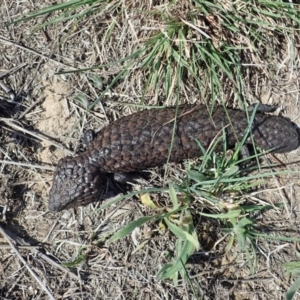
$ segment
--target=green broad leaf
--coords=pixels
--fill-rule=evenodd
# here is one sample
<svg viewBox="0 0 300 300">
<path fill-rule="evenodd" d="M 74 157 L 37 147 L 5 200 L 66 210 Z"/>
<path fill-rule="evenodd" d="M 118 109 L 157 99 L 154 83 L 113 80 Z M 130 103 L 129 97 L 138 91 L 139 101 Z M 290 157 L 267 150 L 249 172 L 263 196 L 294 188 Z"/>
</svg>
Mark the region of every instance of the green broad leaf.
<svg viewBox="0 0 300 300">
<path fill-rule="evenodd" d="M 123 228 L 115 233 L 108 241 L 110 243 L 114 242 L 126 236 L 132 232 L 133 232 L 134 229 L 140 227 L 148 221 L 157 219 L 157 217 L 155 216 L 150 216 L 148 217 L 142 217 L 128 224 Z"/>
<path fill-rule="evenodd" d="M 293 299 L 294 296 L 299 289 L 300 287 L 300 277 L 297 278 L 297 279 L 288 290 L 285 296 L 285 300 L 289 300 Z"/>
<path fill-rule="evenodd" d="M 198 212 L 199 214 L 204 216 L 213 218 L 218 219 L 226 219 L 237 218 L 242 212 L 241 208 L 236 210 L 233 210 L 226 213 L 214 214 L 209 214 L 201 212 Z"/>
<path fill-rule="evenodd" d="M 69 262 L 63 263 L 64 266 L 70 268 L 76 267 L 77 266 L 81 263 L 85 261 L 87 257 L 85 257 L 87 256 L 82 254 L 82 253 L 87 247 L 84 245 L 82 245 L 79 250 L 79 253 L 76 259 L 71 262 Z"/>
<path fill-rule="evenodd" d="M 207 177 L 203 174 L 197 171 L 189 170 L 187 170 L 187 173 L 189 177 L 197 182 L 199 182 L 206 181 L 207 179 Z"/>
<path fill-rule="evenodd" d="M 179 256 L 174 264 L 170 265 L 171 264 L 164 265 L 161 270 L 157 273 L 157 278 L 163 280 L 168 278 L 173 279 L 176 275 L 177 277 L 176 273 L 180 271 L 184 266 L 188 258 L 195 250 L 194 245 L 187 240 L 183 242 L 183 246 L 181 250 L 181 253 L 178 254 Z"/>
<path fill-rule="evenodd" d="M 85 261 L 87 257 L 84 255 L 79 255 L 75 260 L 71 262 L 63 263 L 64 266 L 70 268 L 76 267 L 77 266 L 81 263 Z"/>
<path fill-rule="evenodd" d="M 176 192 L 172 184 L 170 182 L 169 187 L 169 192 L 170 198 L 172 202 L 173 206 L 173 209 L 175 209 L 179 208 L 178 198 L 177 197 Z"/>
<path fill-rule="evenodd" d="M 237 226 L 241 228 L 243 228 L 249 225 L 253 225 L 253 221 L 248 218 L 245 217 L 243 218 L 239 221 Z"/>
<path fill-rule="evenodd" d="M 187 240 L 191 243 L 193 244 L 194 248 L 198 250 L 200 247 L 199 241 L 197 235 L 198 234 L 191 234 L 181 228 L 170 221 L 166 218 L 164 220 L 168 226 L 171 232 L 183 240 Z"/>
<path fill-rule="evenodd" d="M 222 176 L 223 177 L 230 177 L 235 174 L 238 173 L 240 168 L 238 166 L 234 165 L 232 166 L 228 169 L 226 171 Z"/>
<path fill-rule="evenodd" d="M 300 273 L 300 261 L 290 261 L 292 262 L 288 262 L 281 265 L 285 268 L 286 268 L 287 272 L 288 272 L 294 275 Z"/>
</svg>

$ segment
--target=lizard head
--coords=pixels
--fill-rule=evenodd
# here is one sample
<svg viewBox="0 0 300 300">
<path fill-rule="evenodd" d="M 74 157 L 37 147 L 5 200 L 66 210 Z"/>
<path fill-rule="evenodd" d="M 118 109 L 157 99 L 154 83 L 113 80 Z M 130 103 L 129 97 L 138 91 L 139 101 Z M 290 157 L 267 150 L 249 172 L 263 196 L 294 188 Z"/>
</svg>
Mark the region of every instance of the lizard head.
<svg viewBox="0 0 300 300">
<path fill-rule="evenodd" d="M 98 198 L 103 190 L 105 181 L 104 175 L 100 173 L 99 168 L 82 155 L 75 157 L 66 157 L 60 160 L 54 173 L 53 184 L 50 191 L 49 206 L 49 210 L 55 212 L 74 207 L 87 205 Z"/>
</svg>

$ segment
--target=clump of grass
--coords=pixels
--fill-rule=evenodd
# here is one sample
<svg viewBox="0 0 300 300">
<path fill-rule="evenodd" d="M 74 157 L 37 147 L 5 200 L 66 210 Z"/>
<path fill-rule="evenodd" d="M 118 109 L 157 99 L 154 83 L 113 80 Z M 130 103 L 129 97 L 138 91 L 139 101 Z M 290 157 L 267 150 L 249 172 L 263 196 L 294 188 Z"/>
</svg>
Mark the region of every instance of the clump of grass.
<svg viewBox="0 0 300 300">
<path fill-rule="evenodd" d="M 263 183 L 265 179 L 273 175 L 285 173 L 284 171 L 276 172 L 259 172 L 253 175 L 249 175 L 249 171 L 254 171 L 257 167 L 240 168 L 241 164 L 246 162 L 244 158 L 240 159 L 239 154 L 243 141 L 239 144 L 231 155 L 226 155 L 226 139 L 224 132 L 207 151 L 202 148 L 203 156 L 196 164 L 186 164 L 186 178 L 182 182 L 170 184 L 168 189 L 154 189 L 131 193 L 123 197 L 130 197 L 134 194 L 143 194 L 140 198 L 143 204 L 154 211 L 153 215 L 141 217 L 131 222 L 116 232 L 107 240 L 110 244 L 128 235 L 138 228 L 149 222 L 156 224 L 162 230 L 168 230 L 175 235 L 176 241 L 173 254 L 168 253 L 169 260 L 156 275 L 161 279 L 172 279 L 176 285 L 179 278 L 189 278 L 185 266 L 189 257 L 196 251 L 200 249 L 200 244 L 194 223 L 197 215 L 207 218 L 218 219 L 223 226 L 221 230 L 228 238 L 226 251 L 230 251 L 236 241 L 238 245 L 240 253 L 245 254 L 252 273 L 254 273 L 257 259 L 256 250 L 257 239 L 269 239 L 289 241 L 299 240 L 288 237 L 267 235 L 261 232 L 253 216 L 260 212 L 278 208 L 265 203 L 245 204 L 247 196 L 254 189 Z M 168 191 L 172 206 L 163 208 L 152 202 L 149 192 Z M 219 154 L 214 151 L 219 143 L 224 144 L 224 152 Z M 258 159 L 261 153 L 256 153 L 252 158 Z M 137 250 L 146 244 L 142 243 Z M 120 199 L 114 199 L 114 203 Z"/>
<path fill-rule="evenodd" d="M 134 16 L 141 14 L 154 20 L 156 29 L 141 35 L 140 42 L 133 47 L 133 51 L 124 57 L 96 66 L 92 66 L 80 71 L 88 71 L 110 67 L 114 65 L 122 66 L 120 71 L 105 88 L 103 95 L 110 89 L 122 78 L 127 78 L 134 72 L 137 77 L 144 77 L 144 94 L 150 91 L 155 92 L 163 87 L 166 100 L 176 91 L 184 89 L 182 83 L 188 81 L 197 88 L 203 98 L 209 96 L 213 102 L 224 94 L 225 88 L 231 88 L 237 98 L 243 100 L 247 73 L 259 71 L 272 64 L 274 57 L 278 55 L 278 48 L 279 40 L 287 37 L 293 33 L 293 28 L 300 27 L 300 18 L 298 13 L 299 5 L 280 1 L 240 1 L 232 4 L 225 1 L 174 1 L 166 3 L 164 1 L 146 10 L 140 1 L 123 2 L 119 1 L 112 2 L 105 0 L 72 0 L 59 4 L 53 5 L 32 13 L 17 21 L 24 21 L 44 15 L 56 13 L 49 22 L 43 24 L 38 28 L 73 19 L 73 25 L 98 14 L 112 17 L 106 23 L 106 31 L 101 42 L 106 43 L 118 33 L 117 23 L 125 22 L 123 13 L 125 9 Z M 286 26 L 287 22 L 294 25 L 290 27 Z"/>
<path fill-rule="evenodd" d="M 240 158 L 240 152 L 245 142 L 249 137 L 256 110 L 256 108 L 249 117 L 249 125 L 245 131 L 244 138 L 236 146 L 234 151 L 228 155 L 225 131 L 221 132 L 208 149 L 204 149 L 199 142 L 199 146 L 203 155 L 195 164 L 186 163 L 186 178 L 180 182 L 170 183 L 168 188 L 154 188 L 128 194 L 101 205 L 100 209 L 105 208 L 122 200 L 139 194 L 142 203 L 153 211 L 152 215 L 141 217 L 127 224 L 116 232 L 111 232 L 104 237 L 97 238 L 99 243 L 107 242 L 112 244 L 130 234 L 136 229 L 150 222 L 163 231 L 170 231 L 177 239 L 172 253 L 166 253 L 169 260 L 157 273 L 157 277 L 163 280 L 168 278 L 173 280 L 176 285 L 180 278 L 189 278 L 185 265 L 192 254 L 200 248 L 201 242 L 198 237 L 195 227 L 195 219 L 199 216 L 209 219 L 217 219 L 222 225 L 221 230 L 227 240 L 226 251 L 230 251 L 236 242 L 238 246 L 240 254 L 245 254 L 251 273 L 255 272 L 257 257 L 257 250 L 256 245 L 258 239 L 268 239 L 290 241 L 296 241 L 300 240 L 282 236 L 272 236 L 261 232 L 255 218 L 258 213 L 277 208 L 266 203 L 254 201 L 254 205 L 245 200 L 251 199 L 251 192 L 263 183 L 265 179 L 275 175 L 289 173 L 285 171 L 274 172 L 264 171 L 260 168 L 259 159 L 264 153 L 255 150 L 254 155 L 246 158 Z M 170 206 L 162 207 L 152 201 L 150 194 L 154 192 L 167 192 L 171 202 Z M 69 267 L 85 258 L 81 255 L 75 261 L 68 264 Z M 221 143 L 223 150 L 220 154 L 216 150 Z M 140 244 L 135 251 L 144 247 L 147 241 Z M 251 158 L 254 164 L 248 164 Z"/>
<path fill-rule="evenodd" d="M 55 4 L 33 12 L 28 15 L 17 20 L 11 23 L 21 22 L 25 22 L 29 20 L 38 18 L 44 16 L 50 16 L 57 12 L 58 14 L 50 18 L 50 20 L 40 25 L 36 26 L 33 30 L 38 30 L 45 27 L 58 23 L 62 23 L 70 20 L 74 20 L 73 26 L 77 25 L 96 14 L 100 12 L 105 13 L 113 13 L 115 9 L 119 8 L 121 4 L 121 1 L 115 1 L 113 2 L 105 0 L 71 0 L 56 4 Z"/>
<path fill-rule="evenodd" d="M 300 273 L 300 262 L 298 261 L 292 261 L 284 264 L 283 263 L 283 267 L 285 267 L 288 273 L 290 273 L 293 275 L 299 275 Z M 293 298 L 299 289 L 300 287 L 300 276 L 299 276 L 292 285 L 291 285 L 286 294 L 285 297 L 286 300 L 290 300 L 293 299 Z M 297 252 L 297 256 L 300 257 L 299 252 Z"/>
</svg>

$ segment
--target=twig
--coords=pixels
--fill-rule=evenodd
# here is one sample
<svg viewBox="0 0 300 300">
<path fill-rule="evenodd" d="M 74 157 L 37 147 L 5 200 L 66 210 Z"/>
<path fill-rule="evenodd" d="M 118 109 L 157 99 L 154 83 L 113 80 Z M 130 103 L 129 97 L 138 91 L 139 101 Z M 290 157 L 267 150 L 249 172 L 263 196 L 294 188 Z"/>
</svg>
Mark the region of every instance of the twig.
<svg viewBox="0 0 300 300">
<path fill-rule="evenodd" d="M 12 127 L 17 130 L 22 131 L 30 135 L 39 139 L 39 140 L 46 141 L 50 143 L 59 148 L 61 148 L 65 150 L 70 154 L 74 154 L 69 149 L 62 145 L 41 134 L 41 133 L 38 134 L 32 131 L 26 129 L 16 124 L 15 123 L 12 119 L 2 118 L 0 118 L 0 121 Z"/>
<path fill-rule="evenodd" d="M 43 101 L 44 101 L 44 98 L 42 98 L 38 100 L 31 104 L 18 118 L 18 120 L 20 120 L 30 111 L 37 105 Z"/>
<path fill-rule="evenodd" d="M 23 63 L 9 70 L 4 72 L 0 72 L 0 79 L 7 76 L 8 75 L 10 75 L 15 72 L 27 65 L 27 63 Z"/>
<path fill-rule="evenodd" d="M 71 272 L 66 268 L 60 265 L 54 261 L 46 255 L 42 253 L 37 249 L 39 247 L 35 246 L 32 246 L 27 242 L 10 231 L 6 229 L 6 233 L 8 237 L 14 240 L 18 244 L 18 248 L 27 249 L 31 249 L 33 253 L 34 252 L 36 256 L 41 258 L 47 262 L 48 263 L 59 269 L 70 276 L 72 278 L 80 282 L 81 282 L 81 279 L 77 276 Z M 0 248 L 4 249 L 10 246 L 1 245 Z"/>
<path fill-rule="evenodd" d="M 37 246 L 26 245 L 22 245 L 17 247 L 20 249 L 28 249 L 33 250 L 31 249 L 35 250 L 35 248 L 39 247 Z M 0 245 L 0 249 L 10 249 L 12 248 L 8 245 Z"/>
<path fill-rule="evenodd" d="M 51 259 L 47 256 L 37 250 L 36 249 L 36 254 L 39 258 L 40 257 L 46 261 L 50 264 L 59 269 L 63 272 L 67 274 L 72 278 L 80 282 L 82 282 L 82 280 L 81 279 L 66 268 L 57 263 Z"/>
<path fill-rule="evenodd" d="M 20 260 L 28 270 L 29 272 L 37 282 L 43 290 L 44 290 L 51 300 L 55 300 L 55 299 L 47 288 L 39 278 L 29 266 L 27 263 L 20 254 L 16 248 L 11 241 L 9 237 L 0 225 L 0 231 L 11 247 L 11 248 L 16 254 Z"/>
<path fill-rule="evenodd" d="M 12 165 L 22 166 L 24 167 L 40 169 L 54 171 L 55 167 L 45 166 L 38 165 L 32 164 L 22 163 L 13 161 L 5 160 L 0 160 L 0 163 Z"/>
<path fill-rule="evenodd" d="M 40 53 L 36 51 L 26 47 L 20 45 L 12 41 L 6 40 L 5 38 L 1 37 L 0 38 L 0 42 L 13 46 L 15 46 L 21 49 L 39 56 L 51 61 L 57 64 L 62 65 L 65 67 L 70 68 L 72 69 L 70 70 L 78 70 L 78 69 L 60 62 L 56 60 L 55 60 L 48 56 Z"/>
</svg>

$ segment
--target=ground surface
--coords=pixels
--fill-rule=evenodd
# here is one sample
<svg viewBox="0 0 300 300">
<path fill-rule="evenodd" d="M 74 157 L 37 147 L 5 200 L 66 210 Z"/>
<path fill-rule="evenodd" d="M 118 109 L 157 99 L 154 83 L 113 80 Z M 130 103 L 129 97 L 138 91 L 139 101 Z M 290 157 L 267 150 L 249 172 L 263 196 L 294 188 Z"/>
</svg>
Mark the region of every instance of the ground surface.
<svg viewBox="0 0 300 300">
<path fill-rule="evenodd" d="M 10 238 L 0 233 L 0 299 L 48 299 L 46 288 L 54 299 L 200 299 L 203 294 L 205 299 L 282 299 L 296 277 L 291 277 L 285 273 L 282 263 L 297 259 L 297 245 L 289 242 L 263 240 L 256 244 L 259 250 L 257 270 L 252 275 L 244 255 L 238 255 L 234 246 L 230 252 L 223 251 L 227 244 L 220 230 L 220 223 L 199 219 L 196 224 L 202 246 L 196 263 L 188 266 L 191 282 L 181 280 L 176 287 L 171 280 L 159 281 L 155 276 L 166 260 L 166 252 L 174 250 L 174 238 L 171 233 L 159 229 L 157 224 L 148 224 L 120 241 L 110 244 L 105 243 L 105 236 L 140 216 L 151 214 L 151 210 L 147 208 L 135 197 L 102 211 L 96 211 L 100 203 L 55 214 L 47 213 L 47 202 L 54 168 L 59 158 L 84 150 L 82 135 L 86 128 L 98 129 L 119 117 L 135 111 L 128 103 L 137 103 L 143 93 L 143 79 L 140 73 L 121 80 L 91 112 L 86 113 L 85 105 L 92 102 L 102 90 L 93 83 L 91 72 L 61 75 L 54 74 L 62 70 L 70 70 L 76 67 L 88 67 L 123 58 L 139 40 L 152 33 L 144 28 L 148 22 L 131 12 L 119 26 L 119 33 L 108 43 L 103 42 L 104 29 L 110 17 L 100 13 L 80 28 L 58 24 L 45 31 L 30 32 L 35 24 L 41 23 L 43 19 L 7 26 L 2 22 L 17 19 L 22 13 L 41 7 L 28 1 L 21 2 L 6 0 L 0 3 L 0 74 L 8 73 L 0 79 L 17 93 L 16 104 L 4 100 L 9 96 L 1 91 L 0 106 L 1 121 L 0 126 L 0 198 L 1 228 Z M 284 108 L 284 114 L 299 125 L 299 61 L 292 60 L 288 47 L 282 50 L 282 59 L 274 61 L 272 67 L 266 67 L 249 80 L 248 96 L 251 103 L 259 100 L 269 104 L 275 103 Z M 263 193 L 256 196 L 271 203 L 284 203 L 284 208 L 261 215 L 260 228 L 273 228 L 278 234 L 299 237 L 299 174 L 271 178 Z M 147 105 L 175 103 L 176 99 L 171 98 L 164 102 L 163 89 L 148 91 L 144 98 Z M 277 155 L 281 160 L 289 163 L 286 168 L 299 171 L 299 149 L 285 155 Z M 118 71 L 117 66 L 96 71 L 105 86 Z M 182 94 L 182 103 L 200 101 L 196 89 L 187 83 L 186 93 Z M 154 170 L 149 182 L 144 182 L 134 188 L 163 185 L 162 173 Z M 168 195 L 153 195 L 153 201 L 168 202 Z M 79 262 L 68 268 L 60 264 L 75 261 Z M 112 194 L 122 191 L 122 187 L 113 186 Z M 134 251 L 145 239 L 149 242 L 139 250 Z M 85 99 L 80 101 L 75 97 L 79 94 L 85 95 Z M 41 283 L 29 272 L 28 268 L 32 270 Z M 17 165 L 2 162 L 7 161 L 21 163 Z M 80 254 L 85 255 L 86 259 L 80 261 Z M 21 258 L 26 262 L 26 268 Z"/>
</svg>

